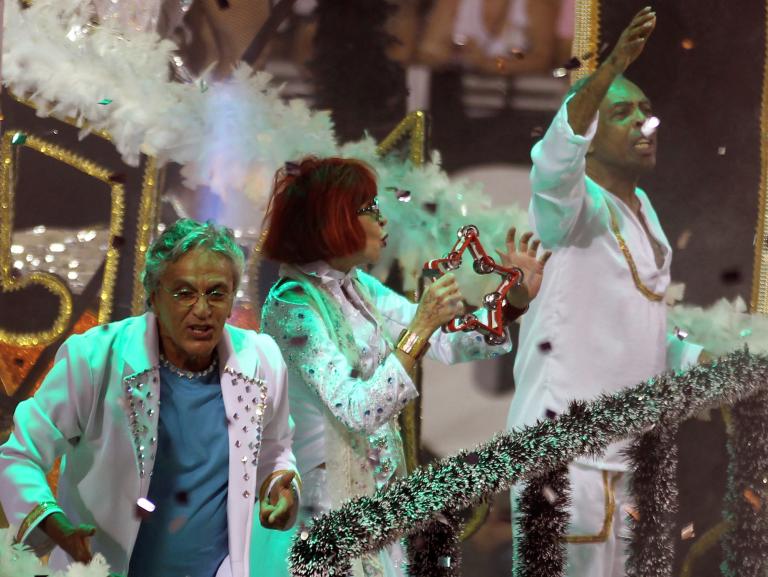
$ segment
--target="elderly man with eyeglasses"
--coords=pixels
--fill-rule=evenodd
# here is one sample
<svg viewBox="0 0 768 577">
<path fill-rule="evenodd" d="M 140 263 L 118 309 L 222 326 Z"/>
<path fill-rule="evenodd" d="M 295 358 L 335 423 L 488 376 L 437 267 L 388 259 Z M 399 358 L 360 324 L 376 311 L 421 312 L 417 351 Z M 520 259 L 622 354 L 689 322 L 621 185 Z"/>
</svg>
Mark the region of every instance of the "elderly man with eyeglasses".
<svg viewBox="0 0 768 577">
<path fill-rule="evenodd" d="M 88 562 L 96 552 L 105 556 L 113 571 L 133 577 L 167 576 L 214 577 L 249 577 L 249 544 L 255 504 L 263 526 L 283 530 L 293 525 L 298 508 L 299 481 L 291 448 L 292 426 L 289 421 L 285 363 L 272 337 L 226 325 L 243 269 L 243 255 L 228 229 L 185 219 L 168 228 L 149 249 L 143 280 L 151 312 L 99 327 L 69 338 L 58 352 L 54 365 L 36 394 L 16 408 L 13 434 L 0 449 L 0 500 L 6 515 L 18 531 L 17 540 L 42 554 L 52 552 L 50 566 L 59 570 L 72 561 Z M 57 497 L 52 493 L 45 476 L 59 456 L 63 456 Z"/>
</svg>

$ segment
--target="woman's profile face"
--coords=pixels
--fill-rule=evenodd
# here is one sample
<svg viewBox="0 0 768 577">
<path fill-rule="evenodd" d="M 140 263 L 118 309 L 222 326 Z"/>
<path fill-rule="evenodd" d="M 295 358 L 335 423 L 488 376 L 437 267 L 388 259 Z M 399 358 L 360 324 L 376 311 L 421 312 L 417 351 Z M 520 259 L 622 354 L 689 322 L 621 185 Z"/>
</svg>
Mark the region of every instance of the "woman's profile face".
<svg viewBox="0 0 768 577">
<path fill-rule="evenodd" d="M 375 197 L 373 200 L 359 208 L 357 212 L 357 217 L 364 232 L 364 243 L 362 248 L 358 252 L 353 255 L 355 262 L 355 266 L 376 264 L 380 258 L 382 249 L 386 246 L 387 236 L 385 230 L 386 220 L 381 214 Z"/>
</svg>

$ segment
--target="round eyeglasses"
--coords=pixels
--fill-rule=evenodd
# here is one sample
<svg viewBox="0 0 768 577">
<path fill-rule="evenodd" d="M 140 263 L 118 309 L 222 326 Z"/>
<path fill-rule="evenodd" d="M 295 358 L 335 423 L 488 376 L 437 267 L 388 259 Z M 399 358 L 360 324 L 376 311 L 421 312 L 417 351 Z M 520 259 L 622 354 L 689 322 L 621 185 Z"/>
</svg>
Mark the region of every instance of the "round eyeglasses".
<svg viewBox="0 0 768 577">
<path fill-rule="evenodd" d="M 356 214 L 360 215 L 364 215 L 368 214 L 378 221 L 382 221 L 382 215 L 379 206 L 377 197 L 376 199 L 375 197 L 371 203 L 357 210 Z"/>
<path fill-rule="evenodd" d="M 219 288 L 215 288 L 205 291 L 200 292 L 187 287 L 174 290 L 169 289 L 161 284 L 160 286 L 171 295 L 175 302 L 184 307 L 190 308 L 195 306 L 201 296 L 210 307 L 217 308 L 226 306 L 231 298 L 232 292 Z"/>
</svg>

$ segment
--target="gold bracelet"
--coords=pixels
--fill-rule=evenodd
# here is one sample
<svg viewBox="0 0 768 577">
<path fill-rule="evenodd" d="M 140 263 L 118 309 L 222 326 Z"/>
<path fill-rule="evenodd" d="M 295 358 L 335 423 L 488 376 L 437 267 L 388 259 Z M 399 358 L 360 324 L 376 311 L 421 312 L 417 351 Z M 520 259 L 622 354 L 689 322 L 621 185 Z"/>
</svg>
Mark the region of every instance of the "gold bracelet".
<svg viewBox="0 0 768 577">
<path fill-rule="evenodd" d="M 430 347 L 430 341 L 412 332 L 407 329 L 403 329 L 398 338 L 396 349 L 401 351 L 412 358 L 417 361 L 421 359 Z"/>
</svg>

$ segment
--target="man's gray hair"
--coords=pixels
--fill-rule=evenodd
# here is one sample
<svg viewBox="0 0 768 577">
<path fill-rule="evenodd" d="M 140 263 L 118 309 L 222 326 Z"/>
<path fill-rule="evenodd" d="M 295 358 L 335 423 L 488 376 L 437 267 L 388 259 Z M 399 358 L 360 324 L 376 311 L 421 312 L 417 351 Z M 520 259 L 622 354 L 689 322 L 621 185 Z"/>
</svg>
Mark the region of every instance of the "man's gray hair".
<svg viewBox="0 0 768 577">
<path fill-rule="evenodd" d="M 236 242 L 233 233 L 229 228 L 217 225 L 211 221 L 202 223 L 192 219 L 184 218 L 177 221 L 166 229 L 151 245 L 148 249 L 142 279 L 148 307 L 150 303 L 150 297 L 159 285 L 160 278 L 164 272 L 167 265 L 177 261 L 185 254 L 197 248 L 202 248 L 221 255 L 229 259 L 233 266 L 234 282 L 233 291 L 238 288 L 244 269 L 244 254 Z"/>
</svg>

